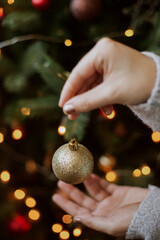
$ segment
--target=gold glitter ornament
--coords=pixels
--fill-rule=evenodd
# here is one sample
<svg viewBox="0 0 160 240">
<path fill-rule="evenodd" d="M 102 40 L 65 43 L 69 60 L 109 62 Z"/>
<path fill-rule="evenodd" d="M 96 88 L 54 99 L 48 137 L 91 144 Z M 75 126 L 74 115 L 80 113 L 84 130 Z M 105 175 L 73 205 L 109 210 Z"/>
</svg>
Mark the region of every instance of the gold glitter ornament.
<svg viewBox="0 0 160 240">
<path fill-rule="evenodd" d="M 53 157 L 52 162 L 52 167 L 54 172 L 58 179 L 59 179 L 64 182 L 71 184 L 78 184 L 82 182 L 92 173 L 94 165 L 93 157 L 89 150 L 84 146 L 82 144 L 78 144 L 74 137 L 68 144 L 65 144 L 61 146 L 61 147 L 57 149 Z"/>
</svg>

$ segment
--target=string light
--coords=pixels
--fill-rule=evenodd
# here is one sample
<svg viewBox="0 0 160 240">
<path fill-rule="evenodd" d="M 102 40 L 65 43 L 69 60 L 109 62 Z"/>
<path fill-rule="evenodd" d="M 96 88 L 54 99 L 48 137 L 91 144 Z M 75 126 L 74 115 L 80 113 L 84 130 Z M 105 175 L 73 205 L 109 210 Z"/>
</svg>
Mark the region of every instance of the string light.
<svg viewBox="0 0 160 240">
<path fill-rule="evenodd" d="M 126 37 L 132 37 L 134 34 L 134 30 L 132 29 L 127 29 L 124 33 Z"/>
<path fill-rule="evenodd" d="M 12 138 L 15 140 L 20 140 L 23 136 L 23 134 L 21 130 L 19 129 L 15 129 L 12 133 Z"/>
<path fill-rule="evenodd" d="M 62 224 L 56 223 L 57 224 L 53 224 L 52 227 L 52 231 L 56 233 L 60 233 L 61 232 L 63 228 Z"/>
<path fill-rule="evenodd" d="M 27 197 L 25 201 L 26 206 L 30 208 L 32 208 L 36 206 L 36 200 L 35 199 L 31 197 Z"/>
<path fill-rule="evenodd" d="M 28 160 L 25 164 L 25 168 L 27 172 L 31 173 L 35 172 L 37 167 L 36 164 L 33 160 Z"/>
<path fill-rule="evenodd" d="M 2 17 L 4 12 L 3 8 L 0 8 L 0 19 Z"/>
<path fill-rule="evenodd" d="M 143 168 L 141 170 L 143 175 L 149 175 L 151 172 L 151 170 L 149 166 L 145 165 L 141 167 Z"/>
<path fill-rule="evenodd" d="M 135 177 L 139 177 L 143 174 L 142 173 L 140 169 L 135 169 L 132 173 L 133 176 Z"/>
<path fill-rule="evenodd" d="M 21 107 L 21 111 L 22 115 L 29 116 L 31 112 L 30 108 L 23 107 L 22 109 Z"/>
<path fill-rule="evenodd" d="M 80 228 L 76 228 L 73 230 L 73 234 L 75 237 L 79 237 L 82 233 L 82 229 Z"/>
<path fill-rule="evenodd" d="M 115 182 L 117 179 L 117 175 L 115 171 L 111 171 L 105 174 L 107 175 L 105 177 L 107 181 L 111 182 Z"/>
<path fill-rule="evenodd" d="M 0 132 L 0 142 L 1 144 L 4 140 L 4 134 Z"/>
<path fill-rule="evenodd" d="M 16 1 L 14 0 L 9 0 L 7 1 L 9 5 L 11 5 Z"/>
<path fill-rule="evenodd" d="M 26 195 L 24 191 L 21 189 L 17 189 L 16 191 L 15 189 L 14 196 L 15 198 L 19 200 L 20 200 L 24 199 Z"/>
<path fill-rule="evenodd" d="M 60 232 L 59 237 L 62 239 L 66 239 L 64 240 L 69 239 L 70 236 L 69 231 L 65 230 L 64 230 Z"/>
<path fill-rule="evenodd" d="M 1 181 L 5 183 L 9 182 L 10 178 L 10 173 L 7 171 L 5 170 L 1 172 L 0 177 Z"/>
<path fill-rule="evenodd" d="M 61 126 L 58 127 L 58 134 L 60 135 L 64 135 L 66 132 L 66 127 L 61 125 Z"/>
<path fill-rule="evenodd" d="M 156 131 L 154 131 L 153 133 L 152 131 L 151 137 L 153 142 L 158 143 L 160 142 L 160 132 Z"/>
<path fill-rule="evenodd" d="M 70 46 L 72 45 L 72 41 L 70 39 L 66 39 L 64 42 L 65 46 L 69 47 Z"/>
<path fill-rule="evenodd" d="M 72 216 L 67 214 L 62 217 L 62 221 L 66 224 L 70 224 L 72 221 Z"/>
<path fill-rule="evenodd" d="M 36 221 L 40 218 L 40 212 L 37 210 L 33 209 L 29 211 L 28 215 L 31 220 Z"/>
<path fill-rule="evenodd" d="M 116 113 L 114 109 L 110 115 L 106 115 L 108 119 L 113 119 L 116 115 Z"/>
</svg>

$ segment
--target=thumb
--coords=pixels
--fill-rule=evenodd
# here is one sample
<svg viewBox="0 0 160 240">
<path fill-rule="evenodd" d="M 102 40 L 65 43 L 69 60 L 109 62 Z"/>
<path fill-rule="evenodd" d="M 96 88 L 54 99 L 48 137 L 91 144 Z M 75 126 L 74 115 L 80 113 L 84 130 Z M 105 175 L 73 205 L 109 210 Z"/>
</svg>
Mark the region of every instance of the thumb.
<svg viewBox="0 0 160 240">
<path fill-rule="evenodd" d="M 76 96 L 71 99 L 67 102 L 65 104 L 63 107 L 63 110 L 65 114 L 70 115 L 68 114 L 73 114 L 85 112 L 89 112 L 90 111 L 98 108 L 102 108 L 107 105 L 111 105 L 115 103 L 116 103 L 114 99 L 113 100 L 114 94 L 112 94 L 112 89 L 113 87 L 106 86 L 106 82 L 103 82 L 94 88 L 86 92 Z"/>
</svg>

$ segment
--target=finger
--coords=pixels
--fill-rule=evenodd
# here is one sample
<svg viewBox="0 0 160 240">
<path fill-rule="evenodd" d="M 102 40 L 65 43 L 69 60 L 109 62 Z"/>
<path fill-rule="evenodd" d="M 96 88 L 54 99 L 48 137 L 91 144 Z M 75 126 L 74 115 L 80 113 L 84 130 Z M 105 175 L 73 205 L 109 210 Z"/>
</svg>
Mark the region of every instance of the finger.
<svg viewBox="0 0 160 240">
<path fill-rule="evenodd" d="M 107 233 L 108 225 L 108 223 L 107 218 L 98 216 L 94 216 L 94 215 L 87 213 L 89 214 L 80 215 L 76 215 L 76 217 L 74 219 L 75 222 L 80 222 L 86 226 L 97 231 L 103 232 Z"/>
<path fill-rule="evenodd" d="M 87 112 L 98 108 L 102 108 L 103 106 L 110 105 L 116 103 L 115 94 L 113 94 L 113 86 L 105 85 L 107 84 L 106 82 L 102 82 L 102 83 L 98 85 L 94 88 L 82 94 L 76 96 L 71 99 L 67 102 L 65 104 L 63 107 L 63 110 L 65 114 L 72 114 L 78 112 L 76 113 Z M 99 97 L 94 97 L 97 96 Z"/>
<path fill-rule="evenodd" d="M 68 194 L 70 198 L 81 206 L 82 206 L 92 211 L 94 211 L 95 210 L 97 206 L 97 202 L 93 199 L 89 197 L 82 192 L 77 188 L 70 184 L 67 184 L 61 181 L 58 182 L 58 187 L 63 191 Z"/>
<path fill-rule="evenodd" d="M 109 105 L 102 107 L 102 111 L 107 115 L 110 115 L 112 113 L 113 109 L 113 105 Z"/>
<path fill-rule="evenodd" d="M 95 60 L 96 56 L 96 52 L 93 47 L 93 49 L 91 51 L 84 56 L 72 71 L 69 77 L 64 86 L 60 97 L 59 106 L 62 108 L 66 101 L 67 101 L 72 97 L 80 90 L 84 83 L 85 82 L 89 79 L 94 78 L 97 74 L 97 72 L 94 67 L 93 61 Z"/>
<path fill-rule="evenodd" d="M 77 204 L 72 202 L 71 200 L 67 199 L 59 194 L 54 194 L 52 198 L 53 201 L 61 208 L 66 212 L 73 216 L 77 215 L 78 214 L 82 214 L 90 212 L 87 210 L 89 209 L 86 209 L 82 207 Z"/>
<path fill-rule="evenodd" d="M 87 190 L 91 196 L 93 198 L 97 201 L 99 201 L 99 202 L 105 199 L 108 195 L 108 193 L 103 189 L 102 188 L 97 181 L 97 180 L 92 177 L 92 175 L 88 177 L 84 182 L 84 184 Z"/>
<path fill-rule="evenodd" d="M 100 186 L 109 194 L 111 194 L 115 191 L 118 186 L 115 184 L 109 183 L 104 179 L 100 178 L 98 175 L 92 174 L 91 173 L 91 177 L 95 179 Z"/>
</svg>

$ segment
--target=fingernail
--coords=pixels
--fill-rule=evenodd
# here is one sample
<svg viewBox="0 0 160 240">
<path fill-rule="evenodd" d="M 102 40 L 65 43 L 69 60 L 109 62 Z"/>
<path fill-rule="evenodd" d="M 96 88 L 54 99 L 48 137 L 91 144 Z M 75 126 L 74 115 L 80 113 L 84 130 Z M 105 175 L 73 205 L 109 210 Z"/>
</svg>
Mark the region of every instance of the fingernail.
<svg viewBox="0 0 160 240">
<path fill-rule="evenodd" d="M 81 222 L 81 218 L 79 217 L 75 217 L 74 220 L 76 222 Z"/>
<path fill-rule="evenodd" d="M 76 112 L 74 108 L 73 105 L 65 105 L 63 109 L 64 113 L 68 115 L 69 114 L 77 113 Z"/>
</svg>

